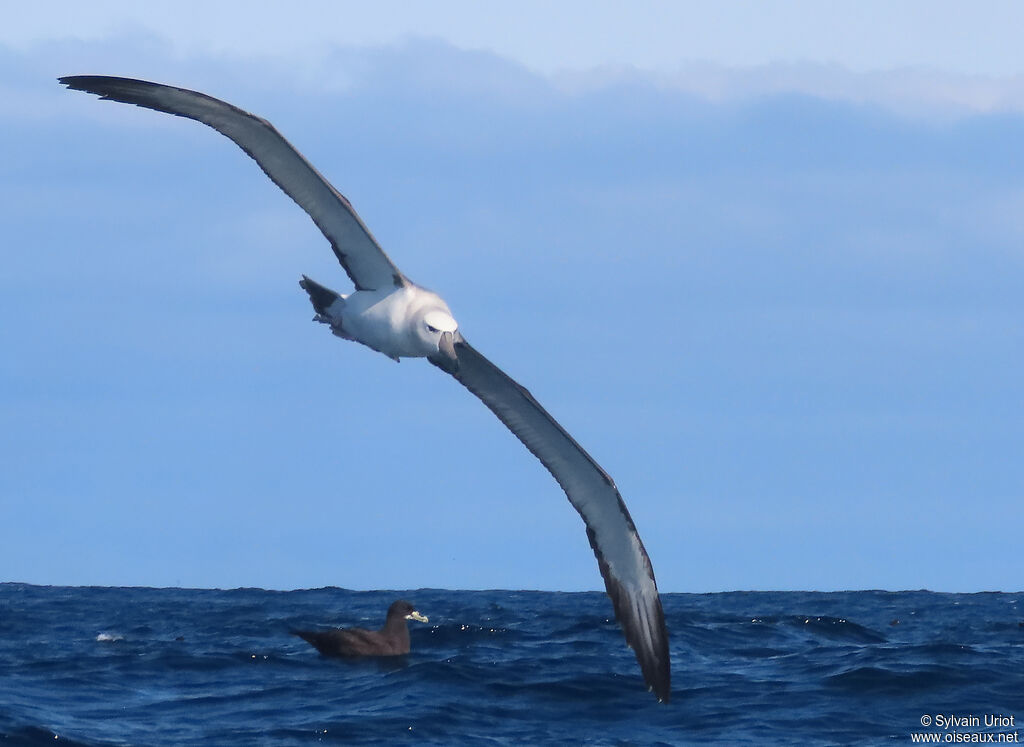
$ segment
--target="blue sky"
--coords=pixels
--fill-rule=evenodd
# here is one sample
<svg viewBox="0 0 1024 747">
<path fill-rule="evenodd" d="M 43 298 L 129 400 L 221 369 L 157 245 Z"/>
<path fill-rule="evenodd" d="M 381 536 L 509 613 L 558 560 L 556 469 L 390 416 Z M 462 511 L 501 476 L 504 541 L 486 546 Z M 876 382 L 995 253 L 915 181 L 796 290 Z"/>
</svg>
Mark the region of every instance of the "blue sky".
<svg viewBox="0 0 1024 747">
<path fill-rule="evenodd" d="M 882 4 L 740 3 L 729 14 L 681 4 L 644 6 L 628 16 L 614 6 L 564 6 L 552 18 L 528 3 L 486 19 L 457 3 L 440 4 L 431 18 L 302 4 L 287 17 L 273 10 L 237 17 L 226 4 L 197 24 L 183 12 L 99 3 L 90 14 L 26 11 L 0 32 L 2 96 L 0 327 L 0 579 L 59 584 L 394 588 L 408 587 L 597 589 L 601 582 L 580 521 L 550 476 L 477 400 L 424 361 L 395 362 L 332 337 L 315 323 L 297 281 L 302 272 L 344 291 L 349 283 L 314 225 L 229 141 L 197 124 L 64 91 L 56 76 L 97 72 L 142 77 L 203 90 L 268 118 L 348 197 L 405 274 L 447 297 L 468 340 L 531 390 L 617 481 L 647 547 L 663 591 L 886 588 L 1019 589 L 1024 371 L 1024 66 L 1008 44 L 1022 12 L 1010 4 L 955 5 L 902 3 L 896 17 Z"/>
</svg>

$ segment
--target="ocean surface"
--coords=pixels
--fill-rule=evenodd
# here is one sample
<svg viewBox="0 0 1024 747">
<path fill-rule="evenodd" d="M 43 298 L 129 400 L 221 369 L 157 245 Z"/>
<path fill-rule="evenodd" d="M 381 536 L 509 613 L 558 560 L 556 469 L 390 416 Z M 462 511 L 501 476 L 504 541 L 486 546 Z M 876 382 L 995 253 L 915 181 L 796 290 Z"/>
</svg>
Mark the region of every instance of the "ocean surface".
<svg viewBox="0 0 1024 747">
<path fill-rule="evenodd" d="M 335 588 L 295 591 L 63 587 L 0 584 L 0 744 L 136 745 L 481 744 L 912 744 L 916 734 L 935 734 L 943 744 L 1018 732 L 1017 722 L 1024 718 L 1024 593 L 941 594 L 929 592 L 735 593 L 663 595 L 673 658 L 672 702 L 663 706 L 647 691 L 603 593 L 418 590 L 397 592 L 355 592 Z M 411 623 L 413 653 L 393 660 L 346 661 L 322 658 L 289 630 L 341 626 L 379 627 L 389 603 L 406 597 L 431 619 L 428 624 Z"/>
</svg>

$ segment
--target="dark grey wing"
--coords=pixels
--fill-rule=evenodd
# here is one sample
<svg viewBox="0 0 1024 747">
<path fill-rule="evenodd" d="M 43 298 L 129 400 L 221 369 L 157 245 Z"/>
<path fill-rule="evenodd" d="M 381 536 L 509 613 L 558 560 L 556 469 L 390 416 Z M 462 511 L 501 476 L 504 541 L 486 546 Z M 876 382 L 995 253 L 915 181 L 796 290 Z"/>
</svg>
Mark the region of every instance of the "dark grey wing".
<svg viewBox="0 0 1024 747">
<path fill-rule="evenodd" d="M 670 666 L 667 629 L 651 563 L 627 509 L 612 479 L 545 410 L 530 393 L 469 345 L 462 337 L 456 334 L 455 351 L 458 362 L 457 370 L 452 375 L 484 403 L 542 463 L 555 478 L 585 522 L 588 538 L 595 554 L 618 620 L 628 643 L 634 650 L 646 682 L 661 701 L 668 702 L 670 694 Z"/>
<path fill-rule="evenodd" d="M 58 80 L 70 88 L 97 94 L 102 98 L 131 104 L 195 120 L 207 125 L 229 138 L 258 163 L 264 172 L 309 215 L 329 241 L 338 259 L 359 291 L 406 284 L 406 279 L 388 258 L 348 201 L 268 122 L 225 102 L 198 92 L 140 80 L 101 76 L 67 76 Z"/>
</svg>

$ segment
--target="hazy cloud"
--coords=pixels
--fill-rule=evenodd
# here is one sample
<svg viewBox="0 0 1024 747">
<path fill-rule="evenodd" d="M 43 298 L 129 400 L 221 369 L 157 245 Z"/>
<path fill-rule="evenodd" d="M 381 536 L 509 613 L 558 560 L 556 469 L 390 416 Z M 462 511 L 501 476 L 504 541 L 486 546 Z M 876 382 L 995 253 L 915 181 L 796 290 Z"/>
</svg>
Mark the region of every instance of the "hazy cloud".
<svg viewBox="0 0 1024 747">
<path fill-rule="evenodd" d="M 398 43 L 374 46 L 321 45 L 289 60 L 273 53 L 245 55 L 203 52 L 184 55 L 167 40 L 147 29 L 98 41 L 36 42 L 23 51 L 0 47 L 0 61 L 6 72 L 0 111 L 7 116 L 34 116 L 46 110 L 45 97 L 32 88 L 40 78 L 53 77 L 73 71 L 169 80 L 197 87 L 221 84 L 234 90 L 300 90 L 324 92 L 351 90 L 398 89 L 428 95 L 474 95 L 526 104 L 533 99 L 614 91 L 651 89 L 683 94 L 713 103 L 733 103 L 783 95 L 800 95 L 831 101 L 876 107 L 905 116 L 924 118 L 956 118 L 976 114 L 1024 111 L 1024 76 L 970 75 L 907 67 L 881 71 L 857 72 L 834 63 L 779 63 L 742 67 L 699 61 L 682 64 L 671 72 L 614 66 L 541 74 L 489 51 L 462 49 L 440 39 L 410 38 Z"/>
</svg>

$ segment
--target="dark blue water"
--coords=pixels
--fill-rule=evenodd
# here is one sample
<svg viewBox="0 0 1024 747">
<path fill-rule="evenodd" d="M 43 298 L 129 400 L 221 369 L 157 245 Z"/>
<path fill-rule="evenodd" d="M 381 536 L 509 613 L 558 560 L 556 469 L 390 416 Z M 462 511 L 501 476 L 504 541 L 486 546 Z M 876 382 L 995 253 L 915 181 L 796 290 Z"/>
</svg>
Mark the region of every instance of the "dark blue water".
<svg viewBox="0 0 1024 747">
<path fill-rule="evenodd" d="M 607 744 L 910 744 L 913 732 L 1016 732 L 1017 727 L 921 728 L 921 716 L 1024 716 L 1024 594 L 900 592 L 664 594 L 663 599 L 673 647 L 673 702 L 660 706 L 643 686 L 631 651 L 626 648 L 604 594 L 488 591 L 353 592 L 337 589 L 294 591 L 43 587 L 0 584 L 0 744 L 199 744 L 532 744 L 553 742 Z M 431 621 L 412 625 L 412 654 L 395 660 L 348 662 L 323 658 L 288 631 L 295 627 L 378 626 L 389 603 L 399 597 L 412 599 Z"/>
</svg>

